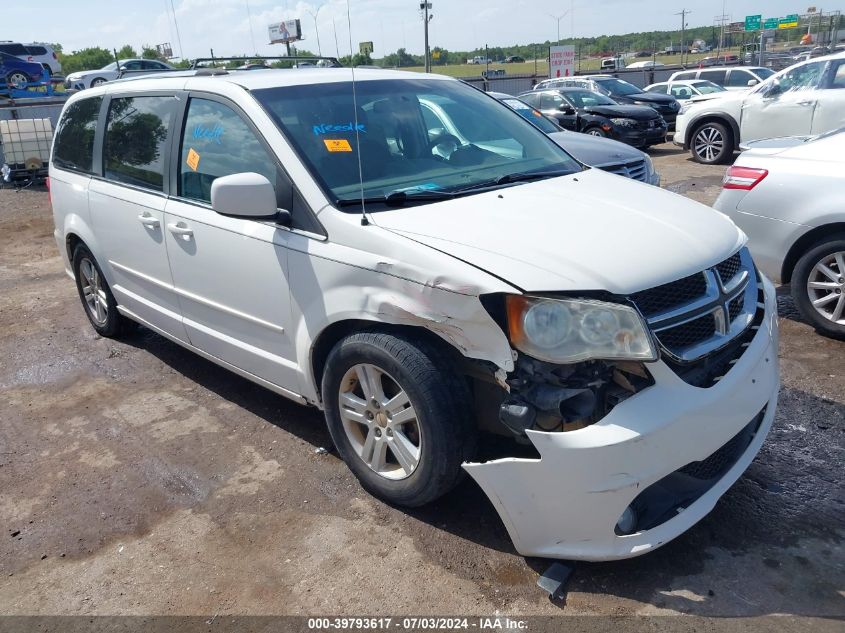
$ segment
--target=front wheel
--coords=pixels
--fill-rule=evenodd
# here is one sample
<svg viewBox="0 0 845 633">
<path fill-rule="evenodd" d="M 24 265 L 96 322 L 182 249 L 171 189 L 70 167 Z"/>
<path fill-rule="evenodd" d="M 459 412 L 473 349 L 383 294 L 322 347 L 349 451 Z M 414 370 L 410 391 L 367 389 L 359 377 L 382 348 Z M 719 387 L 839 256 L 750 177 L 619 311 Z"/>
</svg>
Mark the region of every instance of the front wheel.
<svg viewBox="0 0 845 633">
<path fill-rule="evenodd" d="M 726 161 L 733 153 L 733 136 L 724 124 L 714 122 L 704 124 L 694 132 L 690 146 L 692 156 L 695 161 L 704 164 L 720 164 Z"/>
<path fill-rule="evenodd" d="M 838 338 L 845 338 L 845 235 L 836 235 L 810 249 L 796 264 L 791 281 L 791 292 L 801 315 L 822 333 Z"/>
<path fill-rule="evenodd" d="M 7 79 L 7 84 L 12 88 L 17 90 L 21 90 L 26 88 L 29 82 L 29 79 L 24 73 L 17 71 L 10 73 Z"/>
<path fill-rule="evenodd" d="M 452 370 L 453 365 L 433 346 L 423 340 L 379 332 L 363 332 L 349 336 L 338 343 L 329 355 L 322 381 L 322 392 L 328 428 L 338 452 L 366 490 L 391 503 L 412 507 L 424 505 L 443 495 L 458 483 L 463 473 L 461 464 L 474 456 L 476 437 L 466 379 Z"/>
<path fill-rule="evenodd" d="M 607 137 L 607 133 L 599 127 L 592 127 L 585 130 L 585 133 L 592 136 L 603 137 Z"/>
<path fill-rule="evenodd" d="M 93 79 L 91 83 L 91 87 L 97 87 L 105 83 L 106 81 L 107 80 L 101 77 L 96 77 L 98 78 Z"/>
</svg>

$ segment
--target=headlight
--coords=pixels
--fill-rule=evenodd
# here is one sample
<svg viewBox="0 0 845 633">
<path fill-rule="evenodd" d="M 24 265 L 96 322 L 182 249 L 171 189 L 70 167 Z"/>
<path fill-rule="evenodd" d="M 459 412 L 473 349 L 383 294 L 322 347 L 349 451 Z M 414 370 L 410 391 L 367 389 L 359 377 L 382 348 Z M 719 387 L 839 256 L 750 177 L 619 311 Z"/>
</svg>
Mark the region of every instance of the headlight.
<svg viewBox="0 0 845 633">
<path fill-rule="evenodd" d="M 690 108 L 692 105 L 691 101 L 687 103 L 685 103 L 681 104 L 678 114 L 681 115 L 685 114 Z"/>
<path fill-rule="evenodd" d="M 659 107 L 659 104 L 651 102 L 638 101 L 634 101 L 634 105 L 645 106 L 655 108 L 655 109 Z"/>
<path fill-rule="evenodd" d="M 622 127 L 635 127 L 637 123 L 634 119 L 624 118 L 611 118 L 610 120 L 614 125 Z"/>
<path fill-rule="evenodd" d="M 652 159 L 647 155 L 645 155 L 646 170 L 649 177 L 648 180 L 650 181 L 652 176 L 656 175 L 656 171 Z"/>
<path fill-rule="evenodd" d="M 555 299 L 517 295 L 509 295 L 506 300 L 509 334 L 512 344 L 519 350 L 537 359 L 554 363 L 572 363 L 593 359 L 626 359 L 646 361 L 657 360 L 657 350 L 640 315 L 630 306 L 593 300 L 565 299 Z"/>
</svg>

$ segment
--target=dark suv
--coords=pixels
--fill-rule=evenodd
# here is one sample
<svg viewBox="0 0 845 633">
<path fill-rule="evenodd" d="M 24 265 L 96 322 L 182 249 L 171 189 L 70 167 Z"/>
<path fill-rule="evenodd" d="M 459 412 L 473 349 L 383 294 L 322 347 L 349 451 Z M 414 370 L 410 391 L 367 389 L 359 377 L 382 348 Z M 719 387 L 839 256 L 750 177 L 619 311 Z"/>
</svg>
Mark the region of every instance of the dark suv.
<svg viewBox="0 0 845 633">
<path fill-rule="evenodd" d="M 663 94 L 647 93 L 640 88 L 626 81 L 607 75 L 585 75 L 551 79 L 545 80 L 536 85 L 534 89 L 547 88 L 580 88 L 597 92 L 609 97 L 618 104 L 638 105 L 651 107 L 657 111 L 667 123 L 669 129 L 673 129 L 680 105 L 673 96 Z"/>
</svg>

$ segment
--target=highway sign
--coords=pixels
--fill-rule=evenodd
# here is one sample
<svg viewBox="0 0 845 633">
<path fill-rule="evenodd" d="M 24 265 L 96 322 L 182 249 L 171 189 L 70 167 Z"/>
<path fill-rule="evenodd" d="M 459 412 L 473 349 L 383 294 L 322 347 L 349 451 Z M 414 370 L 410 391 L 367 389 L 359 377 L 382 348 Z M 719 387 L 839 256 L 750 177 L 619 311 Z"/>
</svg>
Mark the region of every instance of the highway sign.
<svg viewBox="0 0 845 633">
<path fill-rule="evenodd" d="M 779 18 L 767 18 L 764 22 L 763 29 L 768 30 L 778 29 Z"/>
<path fill-rule="evenodd" d="M 744 30 L 747 31 L 755 31 L 760 29 L 761 25 L 762 15 L 750 15 L 745 17 Z"/>
<path fill-rule="evenodd" d="M 779 19 L 778 24 L 779 29 L 793 28 L 798 27 L 799 23 L 799 16 L 796 14 L 790 14 L 783 18 Z"/>
</svg>

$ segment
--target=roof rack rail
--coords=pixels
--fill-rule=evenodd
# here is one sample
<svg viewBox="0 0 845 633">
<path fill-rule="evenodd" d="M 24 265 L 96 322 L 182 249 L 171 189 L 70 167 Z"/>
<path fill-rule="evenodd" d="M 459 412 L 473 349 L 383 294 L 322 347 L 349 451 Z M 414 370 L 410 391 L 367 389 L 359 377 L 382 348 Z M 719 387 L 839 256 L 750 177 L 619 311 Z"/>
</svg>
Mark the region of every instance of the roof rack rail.
<svg viewBox="0 0 845 633">
<path fill-rule="evenodd" d="M 223 57 L 211 56 L 213 57 L 198 58 L 193 60 L 190 69 L 196 69 L 201 68 L 205 64 L 211 64 L 214 68 L 218 63 L 226 64 L 230 62 L 241 62 L 245 64 L 252 62 L 279 61 L 283 62 L 286 61 L 292 62 L 296 65 L 299 62 L 325 62 L 322 66 L 337 67 L 342 66 L 336 57 L 314 56 L 239 56 Z"/>
</svg>

